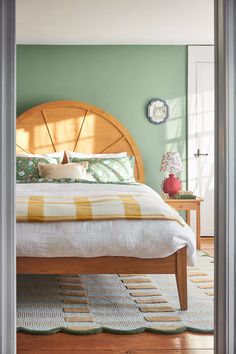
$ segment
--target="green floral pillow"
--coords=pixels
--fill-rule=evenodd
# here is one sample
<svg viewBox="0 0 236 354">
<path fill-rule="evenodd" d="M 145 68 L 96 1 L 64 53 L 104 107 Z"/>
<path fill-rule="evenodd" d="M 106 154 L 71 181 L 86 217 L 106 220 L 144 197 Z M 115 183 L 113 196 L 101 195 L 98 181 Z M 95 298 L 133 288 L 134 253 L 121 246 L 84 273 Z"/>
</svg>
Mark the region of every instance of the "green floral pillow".
<svg viewBox="0 0 236 354">
<path fill-rule="evenodd" d="M 16 157 L 16 181 L 18 182 L 31 183 L 33 179 L 40 179 L 38 168 L 38 164 L 39 162 L 43 162 L 47 164 L 51 163 L 56 164 L 58 164 L 58 159 L 56 158 L 47 158 L 19 156 L 20 157 Z"/>
<path fill-rule="evenodd" d="M 134 165 L 135 161 L 134 157 L 123 157 L 119 158 L 100 158 L 90 159 L 72 158 L 70 162 L 75 162 L 88 161 L 88 167 L 86 172 L 88 181 L 93 181 L 105 183 L 110 182 L 127 182 L 125 183 L 135 182 L 134 175 Z"/>
<path fill-rule="evenodd" d="M 44 183 L 63 184 L 70 184 L 68 183 L 75 184 L 95 184 L 102 183 L 102 182 L 92 181 L 90 181 L 82 179 L 73 179 L 69 178 L 55 179 L 34 178 L 33 177 L 30 181 L 30 183 Z M 103 182 L 104 184 L 119 184 L 123 185 L 136 184 L 133 182 Z M 24 181 L 19 181 L 18 179 L 17 183 L 20 184 L 22 184 L 27 183 L 23 180 Z"/>
</svg>

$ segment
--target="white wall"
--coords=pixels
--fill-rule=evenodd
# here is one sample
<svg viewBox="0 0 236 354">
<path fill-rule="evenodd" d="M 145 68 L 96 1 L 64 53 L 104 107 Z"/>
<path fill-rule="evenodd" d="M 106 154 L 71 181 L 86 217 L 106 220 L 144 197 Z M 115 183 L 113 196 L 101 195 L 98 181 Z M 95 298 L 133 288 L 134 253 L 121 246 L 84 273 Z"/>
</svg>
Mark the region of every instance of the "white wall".
<svg viewBox="0 0 236 354">
<path fill-rule="evenodd" d="M 17 43 L 22 44 L 213 44 L 214 36 L 214 0 L 16 0 L 17 10 L 16 23 Z"/>
</svg>

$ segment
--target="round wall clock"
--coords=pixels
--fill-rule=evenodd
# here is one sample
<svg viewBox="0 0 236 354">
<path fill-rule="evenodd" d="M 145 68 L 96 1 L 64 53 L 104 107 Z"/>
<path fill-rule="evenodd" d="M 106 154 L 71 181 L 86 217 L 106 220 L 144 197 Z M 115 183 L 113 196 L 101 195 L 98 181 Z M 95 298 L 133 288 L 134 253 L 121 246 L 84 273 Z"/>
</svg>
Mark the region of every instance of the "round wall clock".
<svg viewBox="0 0 236 354">
<path fill-rule="evenodd" d="M 156 124 L 160 124 L 162 123 L 168 118 L 169 110 L 167 103 L 164 100 L 160 99 L 154 99 L 150 101 L 147 107 L 147 116 L 151 123 Z"/>
</svg>

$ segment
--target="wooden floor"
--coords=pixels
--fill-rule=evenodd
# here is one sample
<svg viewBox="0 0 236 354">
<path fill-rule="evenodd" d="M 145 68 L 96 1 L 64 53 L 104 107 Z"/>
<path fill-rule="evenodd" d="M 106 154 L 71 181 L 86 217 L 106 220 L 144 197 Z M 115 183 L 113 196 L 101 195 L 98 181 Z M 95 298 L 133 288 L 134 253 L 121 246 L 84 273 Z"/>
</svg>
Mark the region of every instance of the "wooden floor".
<svg viewBox="0 0 236 354">
<path fill-rule="evenodd" d="M 80 336 L 61 333 L 45 336 L 34 335 L 19 333 L 17 336 L 17 354 L 70 354 L 81 353 L 90 354 L 94 353 L 103 354 L 107 353 L 122 354 L 149 354 L 153 353 L 164 354 L 172 354 L 176 353 L 191 354 L 213 354 L 213 335 L 204 335 L 194 334 L 187 332 L 177 335 L 162 335 L 147 333 L 132 335 L 117 335 L 104 333 L 92 335 L 88 335 Z M 210 255 L 214 254 L 213 238 L 202 239 L 202 249 Z"/>
</svg>

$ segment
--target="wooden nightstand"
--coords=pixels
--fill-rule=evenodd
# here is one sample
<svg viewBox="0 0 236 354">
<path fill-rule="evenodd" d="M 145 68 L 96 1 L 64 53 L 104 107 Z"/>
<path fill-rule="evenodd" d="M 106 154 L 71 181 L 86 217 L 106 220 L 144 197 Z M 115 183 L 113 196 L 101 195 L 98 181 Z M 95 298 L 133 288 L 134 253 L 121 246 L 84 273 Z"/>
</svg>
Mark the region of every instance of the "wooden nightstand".
<svg viewBox="0 0 236 354">
<path fill-rule="evenodd" d="M 200 218 L 200 205 L 203 200 L 204 202 L 204 199 L 200 197 L 195 198 L 197 199 L 179 199 L 163 198 L 166 203 L 171 206 L 177 210 L 185 210 L 186 212 L 186 221 L 190 226 L 190 213 L 191 209 L 196 211 L 196 241 L 197 249 L 201 249 L 201 242 L 200 227 L 201 223 Z"/>
</svg>

